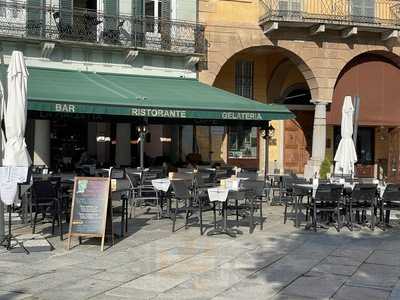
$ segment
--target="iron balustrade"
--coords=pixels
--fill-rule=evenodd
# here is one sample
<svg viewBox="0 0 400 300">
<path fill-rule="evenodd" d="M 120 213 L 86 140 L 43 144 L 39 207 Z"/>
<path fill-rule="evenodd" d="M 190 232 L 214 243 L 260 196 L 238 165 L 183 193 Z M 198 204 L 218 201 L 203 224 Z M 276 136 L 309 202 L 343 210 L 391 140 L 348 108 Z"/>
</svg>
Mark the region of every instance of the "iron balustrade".
<svg viewBox="0 0 400 300">
<path fill-rule="evenodd" d="M 206 54 L 206 43 L 203 25 L 189 22 L 149 17 L 126 15 L 108 15 L 98 11 L 80 9 L 68 10 L 53 6 L 30 6 L 24 3 L 0 1 L 0 36 L 61 41 L 59 40 L 92 43 L 102 45 L 111 45 L 120 47 L 141 48 L 156 51 L 166 51 L 191 54 Z"/>
<path fill-rule="evenodd" d="M 271 21 L 314 22 L 331 24 L 346 25 L 358 25 L 389 28 L 397 28 L 400 24 L 400 2 L 391 0 L 371 0 L 367 1 L 343 0 L 260 0 L 261 14 L 260 23 Z"/>
</svg>

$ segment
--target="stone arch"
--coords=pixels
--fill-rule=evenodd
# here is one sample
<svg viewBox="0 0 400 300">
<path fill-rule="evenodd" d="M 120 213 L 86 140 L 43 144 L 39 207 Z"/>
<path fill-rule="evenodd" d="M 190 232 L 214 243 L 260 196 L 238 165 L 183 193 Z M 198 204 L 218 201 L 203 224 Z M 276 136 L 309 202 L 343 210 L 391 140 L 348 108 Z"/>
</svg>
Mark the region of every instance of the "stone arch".
<svg viewBox="0 0 400 300">
<path fill-rule="evenodd" d="M 357 61 L 360 57 L 368 55 L 368 54 L 373 55 L 380 57 L 384 60 L 393 64 L 400 68 L 400 56 L 392 52 L 383 50 L 372 50 L 368 51 L 365 51 L 354 54 L 343 66 L 339 69 L 337 79 L 336 77 L 335 87 L 340 79 L 347 70 L 356 64 L 357 64 Z"/>
<path fill-rule="evenodd" d="M 272 75 L 269 81 L 267 88 L 267 99 L 271 102 L 282 103 L 284 98 L 295 89 L 305 89 L 310 90 L 305 78 L 303 82 L 297 82 L 289 86 L 286 86 L 283 90 L 284 81 L 286 80 L 288 73 L 297 67 L 293 63 L 289 58 L 285 58 L 276 66 L 272 72 Z"/>
<path fill-rule="evenodd" d="M 339 71 L 334 85 L 333 100 L 330 111 L 327 116 L 328 124 L 339 124 L 340 109 L 345 95 L 353 96 L 357 95 L 361 97 L 362 105 L 360 108 L 360 125 L 395 125 L 400 124 L 398 117 L 400 110 L 397 105 L 393 103 L 393 99 L 397 99 L 400 92 L 400 88 L 396 80 L 400 75 L 400 57 L 392 52 L 381 50 L 372 50 L 359 53 L 351 58 Z"/>
<path fill-rule="evenodd" d="M 257 45 L 257 43 L 243 45 L 241 42 L 240 45 L 241 46 L 234 44 L 233 48 L 231 43 L 229 43 L 225 46 L 227 47 L 232 47 L 227 49 L 213 49 L 213 62 L 209 56 L 210 61 L 209 65 L 209 69 L 206 74 L 200 74 L 202 77 L 202 81 L 213 85 L 219 73 L 227 62 L 234 56 L 239 53 L 247 50 L 260 48 L 267 47 L 271 49 L 274 49 L 285 55 L 288 60 L 300 71 L 306 81 L 311 93 L 313 99 L 319 99 L 319 87 L 317 78 L 314 73 L 312 69 L 308 65 L 298 54 L 294 52 L 296 48 L 292 49 L 284 48 L 280 46 L 269 45 L 264 43 L 263 45 Z"/>
</svg>

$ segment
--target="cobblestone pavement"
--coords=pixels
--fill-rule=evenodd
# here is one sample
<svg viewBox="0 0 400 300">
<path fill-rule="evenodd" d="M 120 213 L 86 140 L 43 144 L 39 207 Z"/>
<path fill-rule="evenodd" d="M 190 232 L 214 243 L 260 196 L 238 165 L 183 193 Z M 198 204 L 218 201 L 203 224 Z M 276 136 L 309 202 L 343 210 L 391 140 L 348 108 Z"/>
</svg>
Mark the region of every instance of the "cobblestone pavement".
<svg viewBox="0 0 400 300">
<path fill-rule="evenodd" d="M 195 299 L 233 300 L 238 299 L 375 299 L 400 299 L 400 228 L 384 231 L 377 229 L 373 232 L 366 228 L 353 232 L 344 227 L 338 234 L 335 229 L 314 232 L 294 228 L 292 222 L 282 225 L 282 207 L 265 207 L 266 217 L 264 230 L 256 229 L 253 234 L 249 234 L 247 224 L 243 221 L 240 227 L 244 234 L 234 239 L 223 236 L 200 236 L 198 226 L 193 226 L 171 234 L 171 220 L 155 220 L 153 214 L 142 211 L 137 218 L 130 220 L 128 235 L 113 246 L 102 253 L 97 239 L 89 240 L 69 251 L 65 250 L 65 243 L 54 237 L 48 240 L 56 247 L 53 252 L 25 254 L 10 253 L 0 250 L 0 299 Z M 48 224 L 41 228 L 45 232 L 49 230 Z M 210 217 L 204 222 L 211 224 Z M 115 223 L 116 228 L 119 233 L 119 224 Z"/>
</svg>

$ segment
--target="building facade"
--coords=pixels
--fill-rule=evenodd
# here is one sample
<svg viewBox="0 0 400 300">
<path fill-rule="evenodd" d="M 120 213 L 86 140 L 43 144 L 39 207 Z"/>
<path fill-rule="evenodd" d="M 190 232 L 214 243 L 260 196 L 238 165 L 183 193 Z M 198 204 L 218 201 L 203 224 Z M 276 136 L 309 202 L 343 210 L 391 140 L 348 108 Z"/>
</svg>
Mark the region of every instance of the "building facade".
<svg viewBox="0 0 400 300">
<path fill-rule="evenodd" d="M 214 86 L 266 103 L 284 103 L 296 114 L 296 120 L 272 122 L 276 132 L 269 145 L 270 160 L 269 164 L 270 172 L 274 169 L 287 170 L 313 176 L 325 158 L 332 160 L 340 137 L 341 108 L 344 96 L 360 96 L 359 126 L 357 144 L 358 162 L 356 171 L 359 176 L 387 176 L 392 179 L 399 178 L 399 134 L 397 128 L 400 124 L 399 91 L 400 68 L 399 53 L 400 5 L 399 1 L 379 0 L 199 0 L 199 19 L 206 27 L 206 37 L 208 44 L 208 69 L 200 72 L 200 80 Z M 249 128 L 229 128 L 223 138 L 215 148 L 221 147 L 221 157 L 225 162 L 263 169 L 265 148 L 256 130 Z"/>
<path fill-rule="evenodd" d="M 204 28 L 198 24 L 197 0 L 32 0 L 20 1 L 2 0 L 0 4 L 0 49 L 1 65 L 6 66 L 14 49 L 23 51 L 29 70 L 52 70 L 78 72 L 122 74 L 149 77 L 196 78 L 199 66 L 204 62 L 205 51 Z M 132 120 L 110 116 L 102 116 L 77 114 L 72 106 L 57 104 L 53 112 L 45 112 L 33 107 L 29 104 L 28 110 L 27 143 L 35 165 L 45 165 L 54 169 L 61 165 L 72 168 L 81 158 L 83 153 L 104 165 L 130 166 L 138 162 L 138 140 L 137 124 L 132 124 Z M 181 155 L 182 147 L 191 147 L 187 152 L 192 152 L 192 146 L 186 144 L 182 145 L 182 140 L 186 133 L 190 133 L 192 141 L 192 126 L 172 126 L 150 125 L 147 129 L 152 134 L 146 137 L 145 150 L 150 159 L 170 154 Z M 43 85 L 39 88 L 46 89 L 46 81 L 53 78 L 43 78 Z M 4 84 L 6 75 L 5 66 L 2 70 L 2 78 Z M 71 78 L 71 89 L 78 88 L 78 82 L 74 84 Z M 83 95 L 96 99 L 96 89 L 92 95 Z M 171 139 L 179 142 L 171 144 L 167 142 Z"/>
</svg>

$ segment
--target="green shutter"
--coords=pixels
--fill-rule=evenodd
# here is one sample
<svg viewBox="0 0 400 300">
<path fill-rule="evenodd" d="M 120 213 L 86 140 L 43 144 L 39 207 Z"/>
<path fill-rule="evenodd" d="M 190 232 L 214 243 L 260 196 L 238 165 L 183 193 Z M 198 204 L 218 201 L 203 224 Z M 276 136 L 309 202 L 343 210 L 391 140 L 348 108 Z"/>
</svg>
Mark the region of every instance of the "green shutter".
<svg viewBox="0 0 400 300">
<path fill-rule="evenodd" d="M 375 0 L 365 0 L 364 5 L 364 15 L 370 18 L 374 18 L 375 16 Z"/>
<path fill-rule="evenodd" d="M 144 11 L 144 7 L 143 2 L 145 0 L 132 0 L 134 1 L 133 10 L 133 15 L 138 16 L 143 16 Z"/>
<path fill-rule="evenodd" d="M 73 0 L 60 0 L 60 21 L 63 26 L 64 27 L 69 25 L 72 26 L 73 14 Z"/>
<path fill-rule="evenodd" d="M 117 30 L 118 25 L 119 5 L 119 1 L 117 0 L 104 0 L 104 17 L 105 15 L 104 22 L 104 28 L 106 31 L 109 30 Z"/>
<path fill-rule="evenodd" d="M 42 29 L 44 28 L 45 22 L 44 24 L 44 19 L 42 0 L 28 0 L 27 3 L 27 19 L 26 24 L 27 34 L 31 36 L 33 35 L 36 36 L 41 35 Z"/>
<path fill-rule="evenodd" d="M 171 17 L 171 5 L 170 0 L 162 0 L 161 3 L 161 18 L 169 20 Z"/>
<path fill-rule="evenodd" d="M 351 5 L 351 14 L 353 18 L 353 20 L 360 22 L 371 22 L 371 21 L 375 16 L 375 0 L 352 0 Z"/>
</svg>

